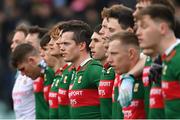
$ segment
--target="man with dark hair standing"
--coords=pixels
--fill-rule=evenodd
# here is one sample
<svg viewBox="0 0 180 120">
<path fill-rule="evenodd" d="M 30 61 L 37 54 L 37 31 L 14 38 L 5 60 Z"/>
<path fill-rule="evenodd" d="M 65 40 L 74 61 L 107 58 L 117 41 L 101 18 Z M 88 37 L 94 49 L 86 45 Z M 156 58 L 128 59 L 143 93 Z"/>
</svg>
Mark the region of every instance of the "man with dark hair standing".
<svg viewBox="0 0 180 120">
<path fill-rule="evenodd" d="M 33 83 L 32 79 L 24 75 L 19 71 L 17 71 L 17 77 L 13 88 L 12 95 L 13 101 L 13 105 L 15 113 L 16 119 L 35 119 L 35 103 L 33 89 Z M 25 37 L 27 36 L 28 32 L 27 26 L 26 26 L 22 24 L 22 25 L 17 26 L 16 30 L 15 31 L 14 35 L 12 39 L 12 43 L 11 46 L 12 52 L 14 51 L 17 46 L 25 42 Z"/>
<path fill-rule="evenodd" d="M 152 5 L 145 8 L 138 12 L 137 19 L 137 23 L 138 27 L 137 32 L 136 31 L 139 41 L 140 47 L 144 49 L 151 49 L 156 53 L 161 55 L 163 62 L 163 67 L 161 80 L 164 104 L 165 104 L 165 118 L 180 118 L 179 112 L 180 110 L 178 106 L 180 105 L 180 93 L 176 90 L 180 89 L 179 80 L 179 68 L 180 66 L 178 62 L 180 57 L 179 56 L 179 40 L 177 40 L 174 33 L 175 23 L 175 18 L 172 11 L 165 6 L 161 5 Z"/>
<path fill-rule="evenodd" d="M 69 101 L 68 94 L 69 86 L 71 78 L 69 77 L 70 75 L 70 69 L 71 65 L 66 63 L 62 55 L 62 51 L 60 50 L 61 46 L 61 32 L 65 23 L 66 22 L 60 22 L 53 26 L 53 27 L 50 31 L 50 35 L 51 39 L 49 45 L 50 50 L 50 54 L 56 58 L 55 66 L 53 68 L 56 72 L 55 71 L 55 76 L 53 81 L 49 95 L 49 114 L 50 118 L 54 118 L 57 119 L 57 118 L 61 119 L 65 119 L 70 118 L 69 113 Z"/>
<path fill-rule="evenodd" d="M 132 9 L 122 5 L 114 5 L 108 8 L 104 8 L 102 12 L 101 13 L 103 19 L 102 26 L 101 30 L 99 32 L 105 41 L 105 46 L 107 50 L 108 47 L 108 40 L 107 38 L 111 36 L 111 35 L 119 32 L 128 31 L 133 32 L 134 21 L 133 20 L 133 13 Z M 114 81 L 112 97 L 113 102 L 112 107 L 112 118 L 123 118 L 123 116 L 121 108 L 118 101 L 118 89 L 117 82 L 119 75 L 116 75 L 116 77 Z M 129 73 L 134 75 L 135 76 L 140 74 L 142 73 L 136 70 L 136 69 L 142 66 L 143 67 L 142 63 L 140 62 L 144 62 L 144 59 L 142 58 L 139 63 L 135 66 L 135 69 L 130 70 Z M 133 84 L 133 82 L 126 82 L 130 80 L 127 80 L 122 83 L 124 84 L 125 83 Z M 127 85 L 128 92 L 130 92 L 132 88 L 131 88 Z M 133 81 L 133 79 L 130 75 L 128 78 L 128 79 L 132 79 L 129 81 Z M 125 99 L 121 99 L 121 101 L 126 101 Z M 122 91 L 121 93 L 123 93 Z M 126 94 L 125 92 L 124 94 Z M 127 97 L 129 97 L 128 95 Z"/>
<path fill-rule="evenodd" d="M 149 70 L 152 69 L 153 61 L 158 61 L 162 61 L 158 57 L 158 60 L 154 60 L 156 59 L 158 54 L 156 54 L 154 50 L 145 48 L 147 49 L 142 49 L 142 52 L 149 57 L 146 58 L 145 66 L 144 64 L 143 74 L 142 78 L 145 91 L 145 100 L 146 114 L 148 118 L 153 119 L 157 118 L 161 119 L 165 117 L 164 114 L 164 106 L 162 97 L 161 82 L 160 83 L 161 78 L 156 79 L 156 78 L 153 77 L 160 76 L 161 76 L 161 72 L 157 71 L 156 73 L 158 73 L 155 75 L 149 72 L 153 70 Z M 175 10 L 170 0 L 148 0 L 146 1 L 142 0 L 138 0 L 138 2 L 136 5 L 136 9 L 134 13 L 133 12 L 134 18 L 135 22 L 136 21 L 136 17 L 139 11 L 143 10 L 142 9 L 147 7 L 151 5 L 158 4 L 164 5 L 170 9 L 174 14 Z M 160 62 L 159 63 L 155 63 L 155 64 L 159 64 L 161 67 Z M 154 91 L 158 91 L 159 92 L 154 92 Z M 154 80 L 155 79 L 157 80 Z"/>
<path fill-rule="evenodd" d="M 37 63 L 34 65 L 38 66 L 33 68 L 32 67 L 28 69 L 32 69 L 32 71 L 29 71 L 30 73 L 36 71 L 38 75 L 39 73 L 40 75 L 38 78 L 34 79 L 33 78 L 34 82 L 33 87 L 34 87 L 35 99 L 36 103 L 35 101 L 36 117 L 37 119 L 41 119 L 45 118 L 45 119 L 49 118 L 49 105 L 48 107 L 49 94 L 50 88 L 53 81 L 54 75 L 54 70 L 53 72 L 52 68 L 48 67 L 44 60 L 43 61 L 42 57 L 36 59 L 39 59 L 33 61 Z M 31 45 L 38 51 L 40 57 L 40 42 L 42 38 L 45 39 L 49 39 L 45 37 L 47 35 L 45 35 L 48 31 L 47 29 L 38 27 L 39 26 L 33 26 L 29 27 L 29 32 L 25 40 L 27 41 L 25 42 Z M 40 74 L 37 67 L 41 68 Z M 40 60 L 40 61 L 37 60 L 41 59 Z"/>
<path fill-rule="evenodd" d="M 95 119 L 101 118 L 100 111 L 100 105 L 98 93 L 98 88 L 102 67 L 100 63 L 96 61 L 91 58 L 89 53 L 90 49 L 89 47 L 91 34 L 91 30 L 89 26 L 85 23 L 81 21 L 77 20 L 72 20 L 74 21 L 69 21 L 69 24 L 63 29 L 61 41 L 62 42 L 61 49 L 62 50 L 65 61 L 67 61 L 72 62 L 72 63 L 75 67 L 76 71 L 73 75 L 70 86 L 69 90 L 70 108 L 70 117 L 73 118 L 84 118 L 88 119 L 97 118 Z"/>
<path fill-rule="evenodd" d="M 105 38 L 104 40 L 99 32 L 99 31 L 101 28 L 100 24 L 99 26 L 96 27 L 92 36 L 91 37 L 91 42 L 89 46 L 91 49 L 91 54 L 93 58 L 100 61 L 103 66 L 103 70 L 101 74 L 101 77 L 98 89 L 99 92 L 100 102 L 101 118 L 108 119 L 112 118 L 112 91 L 115 75 L 114 69 L 112 69 L 112 68 L 108 62 L 107 63 L 107 58 L 106 54 L 107 52 L 107 48 L 105 48 Z"/>
</svg>

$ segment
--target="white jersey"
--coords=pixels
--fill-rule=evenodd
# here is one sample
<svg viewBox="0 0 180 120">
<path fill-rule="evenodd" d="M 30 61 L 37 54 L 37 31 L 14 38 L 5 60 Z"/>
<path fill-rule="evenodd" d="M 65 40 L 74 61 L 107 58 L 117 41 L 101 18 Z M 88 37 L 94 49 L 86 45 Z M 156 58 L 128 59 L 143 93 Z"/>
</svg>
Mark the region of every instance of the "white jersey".
<svg viewBox="0 0 180 120">
<path fill-rule="evenodd" d="M 35 119 L 35 99 L 33 89 L 33 80 L 30 78 L 24 75 L 23 75 L 19 72 L 17 76 L 17 78 L 15 82 L 12 94 L 14 110 L 15 112 L 16 119 Z"/>
</svg>

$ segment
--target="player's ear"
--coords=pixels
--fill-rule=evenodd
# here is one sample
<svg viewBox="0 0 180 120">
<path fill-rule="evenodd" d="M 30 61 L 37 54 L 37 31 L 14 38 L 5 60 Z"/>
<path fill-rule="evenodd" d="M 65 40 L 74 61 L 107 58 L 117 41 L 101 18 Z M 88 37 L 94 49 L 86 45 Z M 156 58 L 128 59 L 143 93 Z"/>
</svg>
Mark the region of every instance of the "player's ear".
<svg viewBox="0 0 180 120">
<path fill-rule="evenodd" d="M 129 27 L 127 29 L 128 32 L 132 32 L 133 33 L 134 32 L 133 28 Z"/>
<path fill-rule="evenodd" d="M 35 61 L 35 57 L 33 56 L 29 56 L 27 60 L 28 60 L 29 63 L 33 65 L 34 64 L 35 65 L 36 64 Z"/>
<path fill-rule="evenodd" d="M 161 34 L 165 35 L 166 33 L 167 35 L 168 29 L 168 24 L 164 22 L 163 21 L 160 25 L 160 30 Z"/>
<path fill-rule="evenodd" d="M 131 60 L 134 59 L 135 55 L 137 54 L 135 49 L 134 48 L 130 48 L 128 51 L 129 55 L 129 59 Z"/>
<path fill-rule="evenodd" d="M 79 42 L 79 47 L 80 51 L 87 49 L 86 48 L 86 43 L 85 42 L 81 42 L 80 44 Z"/>
</svg>

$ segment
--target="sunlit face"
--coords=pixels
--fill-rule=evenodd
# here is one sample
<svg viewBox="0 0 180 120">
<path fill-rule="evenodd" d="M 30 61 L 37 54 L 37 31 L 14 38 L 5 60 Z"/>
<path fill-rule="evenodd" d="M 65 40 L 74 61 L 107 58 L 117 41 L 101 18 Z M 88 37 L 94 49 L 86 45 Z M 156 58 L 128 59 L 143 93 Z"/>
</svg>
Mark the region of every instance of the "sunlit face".
<svg viewBox="0 0 180 120">
<path fill-rule="evenodd" d="M 22 74 L 27 76 L 33 79 L 34 80 L 40 76 L 41 72 L 40 73 L 41 70 L 39 66 L 38 68 L 38 65 L 36 64 L 38 64 L 35 59 L 37 58 L 32 57 L 34 58 L 26 57 L 28 58 L 24 61 L 20 63 L 19 63 L 17 67 L 19 71 L 21 71 Z"/>
<path fill-rule="evenodd" d="M 130 60 L 129 56 L 128 49 L 123 45 L 122 44 L 119 40 L 114 40 L 109 43 L 108 53 L 108 57 L 107 59 L 108 61 L 112 66 L 115 70 L 117 74 L 121 74 L 126 73 L 129 71 L 130 67 Z"/>
<path fill-rule="evenodd" d="M 111 36 L 111 35 L 116 33 L 119 32 L 125 31 L 121 26 L 118 21 L 118 19 L 113 18 L 109 18 L 108 21 L 108 32 L 107 36 Z"/>
<path fill-rule="evenodd" d="M 107 18 L 104 18 L 102 22 L 102 26 L 99 32 L 103 37 L 107 36 L 108 32 L 108 23 Z"/>
<path fill-rule="evenodd" d="M 145 52 L 150 50 L 147 49 L 152 49 L 151 51 L 156 51 L 158 49 L 158 45 L 160 42 L 161 37 L 160 24 L 156 22 L 155 22 L 147 15 L 146 15 L 142 17 L 142 19 L 137 21 L 137 29 L 136 33 L 138 38 L 139 44 L 139 45 L 143 50 L 144 54 L 148 54 L 146 55 L 150 54 Z"/>
<path fill-rule="evenodd" d="M 17 31 L 14 35 L 12 39 L 11 50 L 14 51 L 14 50 L 16 47 L 16 46 L 20 45 L 20 44 L 25 42 L 25 37 L 26 37 L 24 33 L 21 31 Z"/>
<path fill-rule="evenodd" d="M 38 33 L 29 33 L 25 39 L 26 43 L 30 44 L 37 49 L 39 49 L 40 46 L 39 41 L 40 41 L 38 37 Z"/>
<path fill-rule="evenodd" d="M 80 48 L 78 43 L 77 45 L 74 39 L 73 41 L 74 37 L 74 33 L 72 32 L 71 32 L 67 31 L 69 32 L 65 32 L 62 34 L 61 41 L 61 50 L 65 61 L 68 62 L 72 62 L 72 63 L 76 61 L 80 56 Z"/>
<path fill-rule="evenodd" d="M 52 38 L 51 39 L 49 43 L 49 49 L 50 47 L 49 51 L 52 56 L 59 56 L 60 54 L 60 49 L 58 43 L 57 45 L 57 40 L 56 40 Z"/>
<path fill-rule="evenodd" d="M 102 39 L 101 35 L 97 34 L 99 33 L 94 32 L 91 38 L 92 40 L 89 46 L 91 50 L 92 56 L 94 59 L 100 60 L 100 61 L 105 59 L 106 58 L 105 55 L 106 51 L 107 51 L 104 45 L 105 40 L 103 39 Z"/>
</svg>

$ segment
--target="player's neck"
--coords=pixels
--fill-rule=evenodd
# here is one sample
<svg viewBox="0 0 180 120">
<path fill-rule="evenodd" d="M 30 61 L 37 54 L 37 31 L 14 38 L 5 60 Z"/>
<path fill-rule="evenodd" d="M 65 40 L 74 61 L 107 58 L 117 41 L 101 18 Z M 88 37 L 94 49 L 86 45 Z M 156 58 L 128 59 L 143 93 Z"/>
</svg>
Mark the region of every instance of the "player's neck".
<svg viewBox="0 0 180 120">
<path fill-rule="evenodd" d="M 107 58 L 100 60 L 101 64 L 104 65 L 108 62 L 107 59 Z"/>
<path fill-rule="evenodd" d="M 85 54 L 81 54 L 80 56 L 74 63 L 75 68 L 78 68 L 82 62 L 88 59 L 89 57 L 90 59 L 90 57 L 89 53 L 83 53 Z"/>
<path fill-rule="evenodd" d="M 174 34 L 175 33 L 171 33 L 171 34 L 165 36 L 163 40 L 160 41 L 162 42 L 158 45 L 160 45 L 159 49 L 159 53 L 162 54 L 172 45 L 176 43 L 176 38 Z"/>
</svg>

